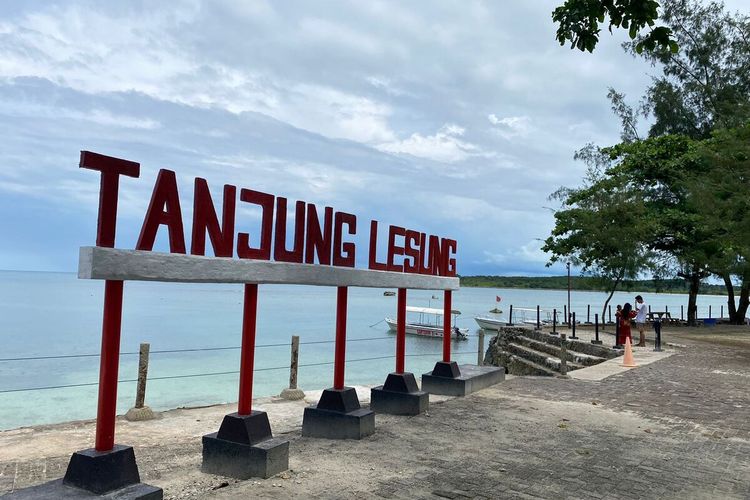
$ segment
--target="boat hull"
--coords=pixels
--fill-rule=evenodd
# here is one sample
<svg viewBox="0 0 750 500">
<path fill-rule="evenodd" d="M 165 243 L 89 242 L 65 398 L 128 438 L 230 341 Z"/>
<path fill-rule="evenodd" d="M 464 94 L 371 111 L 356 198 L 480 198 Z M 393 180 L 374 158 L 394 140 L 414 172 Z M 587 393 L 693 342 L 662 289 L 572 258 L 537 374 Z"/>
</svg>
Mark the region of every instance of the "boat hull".
<svg viewBox="0 0 750 500">
<path fill-rule="evenodd" d="M 443 326 L 438 326 L 409 323 L 407 322 L 405 330 L 406 334 L 424 337 L 443 338 Z M 458 328 L 459 335 L 456 334 L 456 328 L 453 328 L 451 332 L 451 339 L 466 340 L 468 333 L 468 328 Z M 385 320 L 391 331 L 395 332 L 397 328 L 397 321 L 387 317 Z"/>
<path fill-rule="evenodd" d="M 499 319 L 492 318 L 478 317 L 474 318 L 479 327 L 485 330 L 494 330 L 496 331 L 507 326 L 507 322 Z"/>
</svg>

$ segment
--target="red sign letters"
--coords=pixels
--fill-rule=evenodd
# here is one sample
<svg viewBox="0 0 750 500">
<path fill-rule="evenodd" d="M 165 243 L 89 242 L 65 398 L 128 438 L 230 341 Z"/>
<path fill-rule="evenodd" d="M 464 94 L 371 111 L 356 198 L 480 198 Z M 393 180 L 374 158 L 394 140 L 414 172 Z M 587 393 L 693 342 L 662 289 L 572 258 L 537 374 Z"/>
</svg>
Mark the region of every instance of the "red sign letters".
<svg viewBox="0 0 750 500">
<path fill-rule="evenodd" d="M 242 259 L 273 260 L 283 262 L 355 267 L 356 243 L 344 239 L 357 233 L 357 219 L 355 215 L 325 207 L 321 213 L 314 204 L 296 200 L 293 232 L 288 231 L 287 218 L 288 202 L 286 198 L 245 188 L 239 189 L 239 202 L 258 206 L 262 213 L 259 235 L 251 235 L 245 232 L 235 232 L 238 188 L 232 185 L 224 185 L 220 218 L 217 213 L 206 179 L 195 178 L 190 254 L 205 255 L 207 234 L 215 257 L 235 257 Z M 369 269 L 375 270 L 447 276 L 456 276 L 457 241 L 396 226 L 389 226 L 385 258 L 378 259 L 378 222 L 373 220 L 370 224 L 369 253 Z M 170 253 L 187 253 L 181 206 L 175 172 L 162 168 L 158 174 L 136 246 L 137 250 L 152 251 L 159 228 L 164 225 L 168 233 Z M 141 166 L 137 163 L 82 150 L 79 167 L 101 172 L 101 182 L 96 246 L 114 247 L 118 195 L 120 175 L 139 178 Z"/>
</svg>

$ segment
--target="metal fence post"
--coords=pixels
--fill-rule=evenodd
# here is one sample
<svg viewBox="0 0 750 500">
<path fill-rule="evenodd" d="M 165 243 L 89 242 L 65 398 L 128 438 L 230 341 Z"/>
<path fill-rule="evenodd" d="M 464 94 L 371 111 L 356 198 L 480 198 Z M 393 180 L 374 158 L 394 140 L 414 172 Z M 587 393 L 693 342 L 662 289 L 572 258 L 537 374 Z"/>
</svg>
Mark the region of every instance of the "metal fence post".
<svg viewBox="0 0 750 500">
<path fill-rule="evenodd" d="M 655 346 L 654 351 L 659 353 L 662 349 L 661 348 L 661 321 L 656 320 L 653 325 L 655 332 Z"/>
<path fill-rule="evenodd" d="M 551 334 L 556 335 L 557 335 L 556 327 L 557 325 L 557 310 L 555 309 L 553 309 L 553 317 L 552 330 Z"/>
<path fill-rule="evenodd" d="M 599 316 L 597 312 L 595 315 L 594 328 L 595 326 L 595 340 L 590 341 L 593 344 L 602 344 L 602 342 L 599 338 Z"/>
<path fill-rule="evenodd" d="M 570 339 L 579 339 L 576 335 L 576 313 L 572 311 L 571 316 L 571 325 L 572 331 L 570 337 Z"/>
<path fill-rule="evenodd" d="M 511 304 L 509 308 L 509 320 L 507 324 L 507 326 L 512 326 L 513 324 L 513 305 Z"/>
<path fill-rule="evenodd" d="M 540 307 L 541 306 L 537 305 L 536 309 L 536 317 L 537 315 L 536 322 L 536 330 L 540 330 L 541 328 L 540 311 Z"/>
</svg>

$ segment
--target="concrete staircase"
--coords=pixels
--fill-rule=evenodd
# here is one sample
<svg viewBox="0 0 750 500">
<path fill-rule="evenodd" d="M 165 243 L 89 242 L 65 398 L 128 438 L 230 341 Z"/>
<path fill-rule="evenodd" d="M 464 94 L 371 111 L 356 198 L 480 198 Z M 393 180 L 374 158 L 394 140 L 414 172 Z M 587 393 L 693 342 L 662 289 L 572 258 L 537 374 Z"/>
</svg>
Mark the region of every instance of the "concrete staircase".
<svg viewBox="0 0 750 500">
<path fill-rule="evenodd" d="M 484 364 L 496 366 L 505 366 L 508 374 L 519 375 L 554 376 L 560 374 L 562 351 L 561 347 L 562 341 L 558 336 L 529 328 L 513 326 L 502 328 L 495 337 L 491 339 L 485 355 Z M 575 340 L 565 340 L 566 349 L 565 356 L 568 371 L 574 370 L 597 364 L 620 355 L 617 351 L 603 346 Z"/>
</svg>

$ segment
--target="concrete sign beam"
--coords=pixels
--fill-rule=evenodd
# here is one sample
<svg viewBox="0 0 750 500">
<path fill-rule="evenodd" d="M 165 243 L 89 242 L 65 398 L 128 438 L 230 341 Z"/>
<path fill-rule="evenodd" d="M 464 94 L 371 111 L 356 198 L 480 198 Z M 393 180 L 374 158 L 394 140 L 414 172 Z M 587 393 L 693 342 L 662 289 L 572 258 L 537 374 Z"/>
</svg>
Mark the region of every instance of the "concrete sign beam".
<svg viewBox="0 0 750 500">
<path fill-rule="evenodd" d="M 328 286 L 344 286 L 378 288 L 394 288 L 440 290 L 459 290 L 459 278 L 318 265 L 213 257 L 96 247 L 80 247 L 78 277 L 84 279 L 136 281 L 185 282 L 204 283 L 227 283 L 290 284 Z"/>
</svg>

